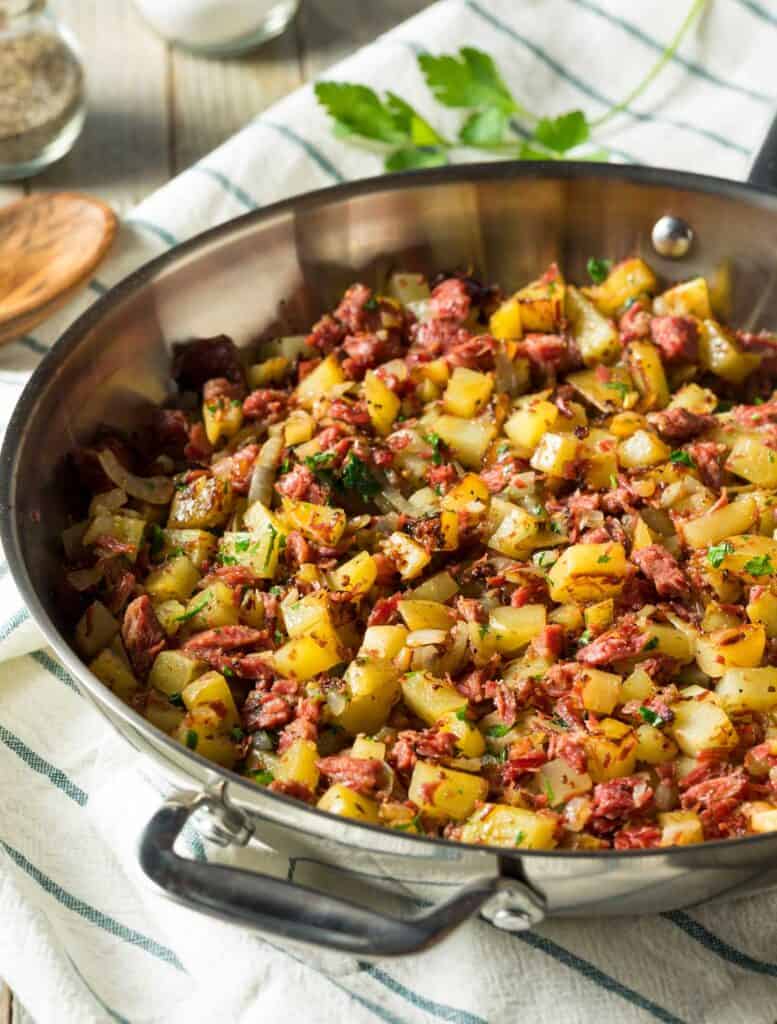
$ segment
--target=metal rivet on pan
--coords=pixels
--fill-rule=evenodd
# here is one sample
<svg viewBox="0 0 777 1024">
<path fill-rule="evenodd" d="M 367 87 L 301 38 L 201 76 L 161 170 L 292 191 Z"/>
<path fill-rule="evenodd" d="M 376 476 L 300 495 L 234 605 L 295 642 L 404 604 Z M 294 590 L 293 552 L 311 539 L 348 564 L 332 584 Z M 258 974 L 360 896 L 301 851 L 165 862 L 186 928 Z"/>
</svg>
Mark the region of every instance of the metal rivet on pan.
<svg viewBox="0 0 777 1024">
<path fill-rule="evenodd" d="M 685 220 L 671 215 L 664 215 L 656 222 L 652 230 L 652 239 L 653 247 L 659 255 L 672 259 L 677 259 L 686 255 L 690 248 L 694 237 L 693 230 Z"/>
</svg>

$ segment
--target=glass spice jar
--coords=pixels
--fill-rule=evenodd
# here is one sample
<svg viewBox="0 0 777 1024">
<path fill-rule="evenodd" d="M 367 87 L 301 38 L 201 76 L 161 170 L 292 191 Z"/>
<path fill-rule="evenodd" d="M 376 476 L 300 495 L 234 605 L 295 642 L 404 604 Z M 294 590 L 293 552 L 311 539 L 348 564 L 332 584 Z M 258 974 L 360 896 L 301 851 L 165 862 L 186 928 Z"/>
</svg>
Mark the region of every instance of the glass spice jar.
<svg viewBox="0 0 777 1024">
<path fill-rule="evenodd" d="M 0 181 L 24 178 L 38 172 L 67 153 L 80 133 L 85 115 L 84 75 L 74 38 L 45 10 L 46 0 L 0 0 Z"/>
</svg>

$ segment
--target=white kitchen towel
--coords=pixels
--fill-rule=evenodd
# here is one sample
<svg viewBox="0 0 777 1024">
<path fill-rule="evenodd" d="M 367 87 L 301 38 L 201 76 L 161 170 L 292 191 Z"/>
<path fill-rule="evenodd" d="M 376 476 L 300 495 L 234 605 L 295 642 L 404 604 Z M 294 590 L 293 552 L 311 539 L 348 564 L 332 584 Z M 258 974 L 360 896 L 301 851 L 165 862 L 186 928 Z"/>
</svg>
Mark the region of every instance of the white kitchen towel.
<svg viewBox="0 0 777 1024">
<path fill-rule="evenodd" d="M 133 852 L 135 839 L 160 799 L 141 771 L 140 760 L 80 695 L 77 685 L 47 650 L 0 563 L 0 970 L 27 1011 L 40 1024 L 85 1024 L 92 1021 L 171 1022 L 284 1020 L 322 1024 L 352 1022 L 499 1024 L 523 1020 L 589 1022 L 602 1020 L 771 1024 L 777 1017 L 777 895 L 649 918 L 545 923 L 530 934 L 508 936 L 475 919 L 428 954 L 371 965 L 342 956 L 292 949 L 166 903 L 141 886 Z M 470 44 L 492 53 L 515 95 L 531 109 L 551 116 L 579 106 L 593 117 L 627 94 L 672 37 L 687 6 L 664 0 L 639 5 L 610 0 L 444 0 L 332 69 L 327 76 L 399 91 L 445 131 L 456 119 L 431 101 L 416 64 L 419 51 L 451 52 Z M 85 292 L 32 335 L 0 349 L 0 417 L 3 429 L 27 376 L 72 319 L 134 267 L 209 226 L 293 194 L 381 172 L 381 158 L 336 141 L 308 86 L 272 108 L 213 153 L 141 204 L 124 222 L 114 253 Z M 776 93 L 777 6 L 773 0 L 710 0 L 703 16 L 650 90 L 602 131 L 597 141 L 611 147 L 617 159 L 743 178 L 769 122 Z M 188 837 L 193 857 L 215 859 L 221 855 L 193 833 Z M 278 857 L 256 854 L 265 869 L 285 876 L 289 866 Z M 319 879 L 331 890 L 348 877 L 345 865 Z"/>
</svg>

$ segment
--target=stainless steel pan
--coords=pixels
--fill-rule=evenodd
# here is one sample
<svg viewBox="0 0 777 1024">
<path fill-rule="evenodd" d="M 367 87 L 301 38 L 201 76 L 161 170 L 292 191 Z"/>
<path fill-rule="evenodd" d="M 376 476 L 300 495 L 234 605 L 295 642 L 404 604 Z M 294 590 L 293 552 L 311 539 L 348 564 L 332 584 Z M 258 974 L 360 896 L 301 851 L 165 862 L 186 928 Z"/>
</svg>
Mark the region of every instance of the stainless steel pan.
<svg viewBox="0 0 777 1024">
<path fill-rule="evenodd" d="M 475 847 L 401 834 L 333 817 L 246 782 L 168 739 L 104 688 L 74 654 L 53 595 L 61 557 L 58 539 L 68 510 L 65 454 L 102 424 L 130 428 L 143 411 L 166 396 L 171 343 L 190 337 L 227 333 L 242 347 L 271 332 L 305 329 L 355 279 L 378 281 L 391 266 L 429 271 L 472 264 L 481 277 L 511 286 L 531 278 L 539 267 L 556 258 L 572 278 L 583 275 L 588 256 L 643 254 L 669 281 L 707 273 L 726 260 L 732 267 L 735 285 L 733 320 L 752 329 L 777 325 L 777 194 L 766 188 L 777 181 L 777 123 L 755 164 L 749 185 L 648 168 L 565 163 L 472 165 L 364 181 L 285 201 L 207 232 L 141 268 L 99 301 L 66 332 L 32 377 L 15 411 L 0 457 L 3 545 L 18 588 L 47 640 L 96 706 L 174 791 L 140 837 L 139 856 L 144 873 L 169 896 L 205 912 L 271 932 L 368 957 L 411 953 L 434 942 L 478 910 L 498 927 L 517 931 L 545 916 L 654 912 L 766 887 L 777 856 L 777 834 L 670 849 L 617 852 L 533 852 Z M 287 855 L 338 864 L 370 873 L 378 862 L 391 889 L 413 890 L 413 880 L 435 879 L 451 897 L 411 920 L 385 916 L 362 905 L 259 874 L 182 859 L 172 850 L 177 836 L 193 814 L 214 839 L 243 845 L 253 836 Z M 656 222 L 668 214 L 682 219 L 696 235 L 689 253 L 679 262 L 657 256 L 650 239 Z"/>
</svg>

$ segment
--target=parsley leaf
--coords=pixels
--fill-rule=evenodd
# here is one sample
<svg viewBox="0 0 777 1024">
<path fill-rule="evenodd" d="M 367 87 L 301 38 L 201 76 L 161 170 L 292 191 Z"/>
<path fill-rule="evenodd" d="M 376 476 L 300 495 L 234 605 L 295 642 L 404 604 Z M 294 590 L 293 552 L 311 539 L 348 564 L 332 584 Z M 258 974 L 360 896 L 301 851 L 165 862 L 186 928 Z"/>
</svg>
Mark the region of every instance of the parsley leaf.
<svg viewBox="0 0 777 1024">
<path fill-rule="evenodd" d="M 684 465 L 690 468 L 695 468 L 695 461 L 688 451 L 681 450 L 675 450 L 670 453 L 669 460 L 671 463 Z"/>
<path fill-rule="evenodd" d="M 199 604 L 190 610 L 175 618 L 173 621 L 178 622 L 185 622 L 191 619 L 196 615 L 207 607 L 209 600 L 207 595 Z"/>
<path fill-rule="evenodd" d="M 489 737 L 496 738 L 500 738 L 504 736 L 512 729 L 512 725 L 502 724 L 498 724 L 488 728 L 486 734 Z"/>
<path fill-rule="evenodd" d="M 400 97 L 391 91 L 387 91 L 385 105 L 392 115 L 396 126 L 403 129 L 414 145 L 420 147 L 432 147 L 445 143 L 444 139 L 413 107 Z"/>
<path fill-rule="evenodd" d="M 468 709 L 466 705 L 456 711 L 455 714 L 456 718 L 461 721 L 468 721 Z"/>
<path fill-rule="evenodd" d="M 397 118 L 391 108 L 383 103 L 375 91 L 364 85 L 340 82 L 322 81 L 315 84 L 316 97 L 333 119 L 339 134 L 354 134 L 380 142 L 400 144 L 410 141 L 410 134 L 404 123 L 397 124 Z"/>
<path fill-rule="evenodd" d="M 657 648 L 659 644 L 659 639 L 656 635 L 647 642 L 643 648 L 643 651 L 649 651 L 653 650 Z"/>
<path fill-rule="evenodd" d="M 727 541 L 723 541 L 722 543 L 710 546 L 707 552 L 707 557 L 708 561 L 713 568 L 719 568 L 726 557 L 734 551 L 733 545 Z"/>
<path fill-rule="evenodd" d="M 399 172 L 429 167 L 441 166 L 447 163 L 446 155 L 441 149 L 429 147 L 417 148 L 407 147 L 396 150 L 385 159 L 385 169 L 390 172 Z"/>
<path fill-rule="evenodd" d="M 580 110 L 576 110 L 552 119 L 543 118 L 537 123 L 534 134 L 537 141 L 543 146 L 555 153 L 563 154 L 587 141 L 590 137 L 590 128 L 584 113 Z"/>
<path fill-rule="evenodd" d="M 608 259 L 604 259 L 590 258 L 587 262 L 587 271 L 592 281 L 596 284 L 601 284 L 607 277 L 612 266 L 612 261 Z"/>
<path fill-rule="evenodd" d="M 616 391 L 619 395 L 622 402 L 632 389 L 629 386 L 623 382 L 618 380 L 609 380 L 605 385 L 606 388 Z"/>
<path fill-rule="evenodd" d="M 597 564 L 606 564 L 611 560 L 611 556 L 606 553 L 602 555 L 597 559 Z"/>
<path fill-rule="evenodd" d="M 351 451 L 343 467 L 341 477 L 343 486 L 348 489 L 355 490 L 363 499 L 368 499 L 380 492 L 380 486 L 370 471 L 367 465 Z"/>
<path fill-rule="evenodd" d="M 235 726 L 230 731 L 230 736 L 234 741 L 238 742 L 244 738 L 244 733 L 241 727 Z"/>
<path fill-rule="evenodd" d="M 551 807 L 555 802 L 555 794 L 552 785 L 547 777 L 542 777 L 542 787 L 548 801 L 548 803 Z"/>
<path fill-rule="evenodd" d="M 746 562 L 743 567 L 745 572 L 755 577 L 770 575 L 774 573 L 774 567 L 771 562 L 770 556 L 766 554 L 760 556 L 756 556 Z"/>
<path fill-rule="evenodd" d="M 319 452 L 305 458 L 305 465 L 314 471 L 319 469 L 328 467 L 331 464 L 335 457 L 334 453 L 329 451 Z"/>
<path fill-rule="evenodd" d="M 274 774 L 270 771 L 257 771 L 253 773 L 253 778 L 255 782 L 261 785 L 269 785 L 274 779 Z"/>
<path fill-rule="evenodd" d="M 442 441 L 438 433 L 432 432 L 424 435 L 424 440 L 433 448 L 432 461 L 434 465 L 439 466 L 442 462 L 442 455 L 440 451 L 440 446 Z"/>
<path fill-rule="evenodd" d="M 192 729 L 188 729 L 185 735 L 185 742 L 187 747 L 192 750 L 195 750 L 198 744 L 198 733 Z"/>
<path fill-rule="evenodd" d="M 642 705 L 639 709 L 639 714 L 644 721 L 655 728 L 659 728 L 663 725 L 666 724 L 664 719 L 661 715 L 649 708 Z"/>
<path fill-rule="evenodd" d="M 418 62 L 429 87 L 438 101 L 448 107 L 471 108 L 496 107 L 509 114 L 521 110 L 500 75 L 492 58 L 482 51 L 469 47 L 461 47 L 458 56 L 422 54 L 418 56 Z"/>
<path fill-rule="evenodd" d="M 459 140 L 466 145 L 481 148 L 497 146 L 503 141 L 508 124 L 508 116 L 505 110 L 499 107 L 491 107 L 471 114 L 462 126 L 459 132 Z"/>
<path fill-rule="evenodd" d="M 578 646 L 584 646 L 590 643 L 593 638 L 591 633 L 589 629 L 585 629 L 581 634 L 578 640 Z"/>
<path fill-rule="evenodd" d="M 525 832 L 522 830 L 518 830 L 515 835 L 514 844 L 518 847 L 525 838 Z"/>
<path fill-rule="evenodd" d="M 163 554 L 165 543 L 165 538 L 164 531 L 156 524 L 151 524 L 150 531 L 150 554 L 152 559 L 156 559 Z"/>
</svg>

